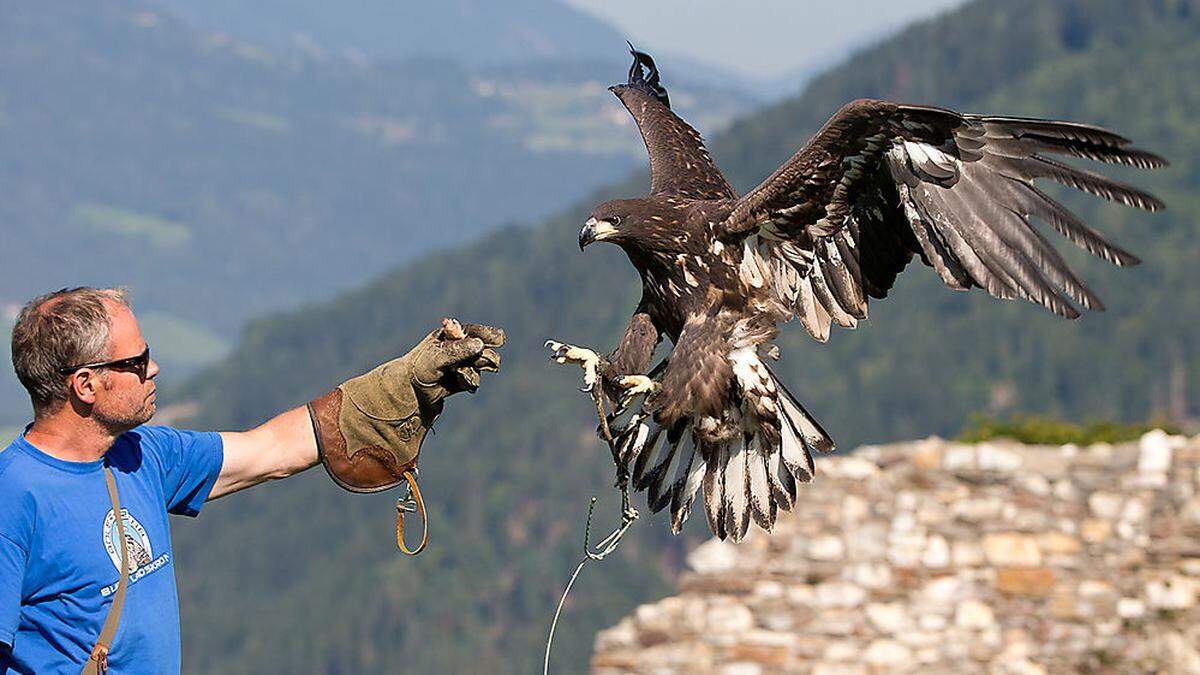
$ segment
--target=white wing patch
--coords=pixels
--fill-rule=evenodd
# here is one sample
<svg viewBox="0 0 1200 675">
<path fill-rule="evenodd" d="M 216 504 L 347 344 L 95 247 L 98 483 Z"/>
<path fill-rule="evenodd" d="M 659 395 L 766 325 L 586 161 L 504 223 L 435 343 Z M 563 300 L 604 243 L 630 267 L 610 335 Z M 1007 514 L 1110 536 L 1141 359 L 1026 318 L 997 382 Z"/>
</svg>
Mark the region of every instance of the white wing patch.
<svg viewBox="0 0 1200 675">
<path fill-rule="evenodd" d="M 767 275 L 766 265 L 756 249 L 751 244 L 748 238 L 744 243 L 743 257 L 740 267 L 740 276 L 750 287 L 760 288 L 764 285 Z"/>
<path fill-rule="evenodd" d="M 889 152 L 889 158 L 907 166 L 922 180 L 944 187 L 950 187 L 958 181 L 962 170 L 961 160 L 929 144 L 910 141 L 905 141 L 901 144 L 893 147 Z"/>
</svg>

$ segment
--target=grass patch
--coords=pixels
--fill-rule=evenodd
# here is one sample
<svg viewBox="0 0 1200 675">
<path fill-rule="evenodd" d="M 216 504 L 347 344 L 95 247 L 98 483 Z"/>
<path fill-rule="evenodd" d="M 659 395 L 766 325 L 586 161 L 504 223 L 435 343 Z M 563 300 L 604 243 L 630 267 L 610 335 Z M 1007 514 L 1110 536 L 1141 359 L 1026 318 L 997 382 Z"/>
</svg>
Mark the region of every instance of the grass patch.
<svg viewBox="0 0 1200 675">
<path fill-rule="evenodd" d="M 186 225 L 174 222 L 149 214 L 135 212 L 102 204 L 89 203 L 77 205 L 71 209 L 69 216 L 70 220 L 85 228 L 99 233 L 112 234 L 145 240 L 159 248 L 173 248 L 186 244 L 191 236 L 191 231 Z"/>
<path fill-rule="evenodd" d="M 976 443 L 997 438 L 1007 438 L 1029 444 L 1062 445 L 1070 443 L 1080 445 L 1099 443 L 1118 443 L 1136 440 L 1152 429 L 1162 429 L 1171 435 L 1180 433 L 1178 427 L 1162 419 L 1130 424 L 1101 420 L 1082 425 L 1034 415 L 1017 415 L 1007 419 L 995 419 L 980 415 L 972 415 L 970 420 L 957 437 L 957 442 Z"/>
<path fill-rule="evenodd" d="M 228 341 L 201 324 L 163 312 L 149 311 L 139 315 L 139 324 L 148 342 L 151 346 L 156 359 L 163 363 L 182 368 L 188 371 L 213 363 L 227 354 L 232 347 Z"/>
</svg>

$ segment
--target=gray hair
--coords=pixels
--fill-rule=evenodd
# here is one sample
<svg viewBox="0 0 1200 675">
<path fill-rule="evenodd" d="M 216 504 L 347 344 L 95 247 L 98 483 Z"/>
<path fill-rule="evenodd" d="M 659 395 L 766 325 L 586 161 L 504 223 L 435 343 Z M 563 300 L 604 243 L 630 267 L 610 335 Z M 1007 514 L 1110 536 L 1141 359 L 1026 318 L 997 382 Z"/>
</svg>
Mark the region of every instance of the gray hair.
<svg viewBox="0 0 1200 675">
<path fill-rule="evenodd" d="M 18 378 L 30 395 L 35 414 L 54 411 L 68 399 L 69 389 L 60 369 L 79 364 L 108 359 L 110 315 L 105 300 L 129 307 L 127 291 L 120 288 L 101 289 L 84 287 L 60 290 L 34 298 L 20 311 L 12 331 L 11 352 L 14 369 Z"/>
</svg>

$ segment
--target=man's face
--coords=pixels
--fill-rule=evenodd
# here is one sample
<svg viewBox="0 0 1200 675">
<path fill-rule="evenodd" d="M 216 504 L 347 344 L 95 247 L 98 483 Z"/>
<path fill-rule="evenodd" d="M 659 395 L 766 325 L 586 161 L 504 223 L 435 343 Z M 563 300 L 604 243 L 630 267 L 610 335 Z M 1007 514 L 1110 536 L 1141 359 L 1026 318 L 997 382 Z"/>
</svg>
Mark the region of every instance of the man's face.
<svg viewBox="0 0 1200 675">
<path fill-rule="evenodd" d="M 99 422 L 112 429 L 122 431 L 131 429 L 150 420 L 155 412 L 155 378 L 159 370 L 157 363 L 151 359 L 147 366 L 144 380 L 137 372 L 125 369 L 105 368 L 100 370 L 100 384 L 91 413 Z M 109 360 L 122 359 L 139 355 L 148 347 L 141 333 L 135 317 L 127 307 L 115 302 L 106 302 L 110 312 Z"/>
</svg>

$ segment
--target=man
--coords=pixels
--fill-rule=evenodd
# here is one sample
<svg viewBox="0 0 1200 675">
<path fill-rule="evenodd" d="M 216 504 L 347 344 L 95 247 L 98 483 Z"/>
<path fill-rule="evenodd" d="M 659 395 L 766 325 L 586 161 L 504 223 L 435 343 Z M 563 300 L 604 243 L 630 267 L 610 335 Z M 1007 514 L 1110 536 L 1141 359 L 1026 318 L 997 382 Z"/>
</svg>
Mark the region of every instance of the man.
<svg viewBox="0 0 1200 675">
<path fill-rule="evenodd" d="M 359 492 L 396 485 L 414 465 L 419 446 L 447 395 L 479 386 L 480 372 L 498 370 L 502 330 L 449 322 L 404 356 L 343 384 L 305 407 L 291 409 L 246 433 L 195 432 L 143 425 L 155 414 L 155 380 L 158 370 L 125 297 L 120 290 L 76 288 L 36 298 L 22 310 L 13 329 L 12 356 L 17 375 L 30 394 L 35 418 L 20 437 L 0 453 L 0 673 L 80 672 L 81 668 L 129 673 L 178 672 L 180 667 L 178 607 L 167 513 L 197 516 L 203 503 L 266 481 L 288 477 L 323 460 L 337 484 Z M 96 646 L 110 609 L 120 603 L 119 629 L 109 649 Z M 110 475 L 116 495 L 107 489 Z M 123 565 L 129 581 L 121 582 Z M 119 500 L 120 521 L 113 506 Z"/>
</svg>

